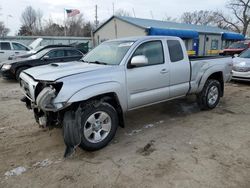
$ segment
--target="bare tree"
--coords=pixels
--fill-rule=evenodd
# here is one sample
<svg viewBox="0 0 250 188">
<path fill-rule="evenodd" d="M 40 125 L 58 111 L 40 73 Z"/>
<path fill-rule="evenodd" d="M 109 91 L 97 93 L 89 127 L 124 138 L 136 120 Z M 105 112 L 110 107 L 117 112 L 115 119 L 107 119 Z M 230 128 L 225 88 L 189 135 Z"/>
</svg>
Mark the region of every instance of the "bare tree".
<svg viewBox="0 0 250 188">
<path fill-rule="evenodd" d="M 56 23 L 50 18 L 51 19 L 46 20 L 42 31 L 41 35 L 54 36 L 63 36 L 64 34 L 64 26 L 60 26 L 60 25 Z"/>
<path fill-rule="evenodd" d="M 84 18 L 83 14 L 78 14 L 80 15 L 77 15 L 68 19 L 66 22 L 67 35 L 70 36 L 91 36 L 91 30 L 93 30 L 94 25 L 89 22 L 86 22 Z"/>
<path fill-rule="evenodd" d="M 191 24 L 202 25 L 213 25 L 215 20 L 214 15 L 215 14 L 211 11 L 203 10 L 199 10 L 201 11 L 188 12 L 184 12 L 179 20 L 183 23 Z"/>
<path fill-rule="evenodd" d="M 9 32 L 10 30 L 7 28 L 5 26 L 3 22 L 0 22 L 0 37 L 2 37 L 6 36 Z"/>
<path fill-rule="evenodd" d="M 7 27 L 6 29 L 4 22 L 0 21 L 0 37 L 3 37 L 6 36 L 9 32 L 10 31 Z M 0 6 L 0 11 L 2 9 Z M 2 15 L 0 12 L 0 17 Z"/>
<path fill-rule="evenodd" d="M 22 31 L 26 31 L 28 35 L 37 35 L 41 33 L 42 29 L 42 19 L 43 15 L 41 10 L 36 10 L 31 7 L 32 6 L 27 6 L 29 7 L 26 7 L 21 16 L 22 27 L 24 30 Z M 25 34 L 24 32 L 23 34 Z"/>
<path fill-rule="evenodd" d="M 115 13 L 116 16 L 122 16 L 131 17 L 131 13 L 123 9 L 118 9 Z"/>
<path fill-rule="evenodd" d="M 163 21 L 173 22 L 177 22 L 177 18 L 172 18 L 174 17 L 168 16 L 165 12 L 165 15 L 162 20 Z"/>
<path fill-rule="evenodd" d="M 250 0 L 229 0 L 227 3 L 226 7 L 231 11 L 234 17 L 228 16 L 224 14 L 221 12 L 218 13 L 218 15 L 221 19 L 222 20 L 235 30 L 235 31 L 240 32 L 244 35 L 246 35 L 249 23 L 250 23 Z"/>
</svg>

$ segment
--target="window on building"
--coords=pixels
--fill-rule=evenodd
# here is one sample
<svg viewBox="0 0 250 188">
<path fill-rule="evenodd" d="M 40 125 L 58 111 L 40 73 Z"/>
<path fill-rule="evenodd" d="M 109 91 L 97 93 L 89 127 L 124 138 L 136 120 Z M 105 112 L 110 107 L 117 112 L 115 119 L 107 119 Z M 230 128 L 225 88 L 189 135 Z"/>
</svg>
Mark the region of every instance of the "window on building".
<svg viewBox="0 0 250 188">
<path fill-rule="evenodd" d="M 167 41 L 170 57 L 171 62 L 176 62 L 180 61 L 184 59 L 183 51 L 180 43 L 178 40 L 169 40 Z"/>
<path fill-rule="evenodd" d="M 11 50 L 11 47 L 9 42 L 1 42 L 0 45 L 0 49 L 3 50 Z"/>
<path fill-rule="evenodd" d="M 148 65 L 150 65 L 163 64 L 164 62 L 163 47 L 161 41 L 149 41 L 151 42 L 146 42 L 140 45 L 136 50 L 133 55 L 133 57 L 135 56 L 142 55 L 146 56 L 148 60 Z"/>
<path fill-rule="evenodd" d="M 211 50 L 218 50 L 218 40 L 212 40 L 211 43 Z"/>
</svg>

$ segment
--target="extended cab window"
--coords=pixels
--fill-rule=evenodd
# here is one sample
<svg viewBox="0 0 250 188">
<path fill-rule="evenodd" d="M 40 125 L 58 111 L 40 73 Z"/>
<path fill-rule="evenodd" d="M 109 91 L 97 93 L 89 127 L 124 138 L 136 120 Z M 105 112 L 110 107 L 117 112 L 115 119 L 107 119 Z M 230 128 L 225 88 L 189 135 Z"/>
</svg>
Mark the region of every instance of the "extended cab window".
<svg viewBox="0 0 250 188">
<path fill-rule="evenodd" d="M 170 57 L 171 62 L 175 62 L 180 61 L 184 59 L 183 52 L 180 42 L 177 40 L 168 40 L 167 42 L 169 51 Z"/>
<path fill-rule="evenodd" d="M 3 50 L 11 50 L 11 47 L 9 42 L 1 42 L 0 45 L 0 49 Z"/>
<path fill-rule="evenodd" d="M 146 42 L 142 44 L 137 48 L 132 57 L 140 55 L 144 55 L 148 60 L 148 65 L 150 65 L 163 64 L 164 62 L 163 47 L 161 41 L 149 41 L 151 42 Z"/>
</svg>

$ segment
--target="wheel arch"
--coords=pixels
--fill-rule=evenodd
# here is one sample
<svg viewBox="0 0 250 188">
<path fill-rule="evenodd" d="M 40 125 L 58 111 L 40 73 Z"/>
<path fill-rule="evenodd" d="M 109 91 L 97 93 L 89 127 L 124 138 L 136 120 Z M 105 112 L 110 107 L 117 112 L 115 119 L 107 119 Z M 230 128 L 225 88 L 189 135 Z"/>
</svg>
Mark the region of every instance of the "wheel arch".
<svg viewBox="0 0 250 188">
<path fill-rule="evenodd" d="M 124 112 L 120 103 L 118 96 L 115 92 L 106 92 L 108 93 L 103 93 L 92 97 L 87 99 L 87 100 L 82 101 L 78 101 L 71 104 L 71 108 L 75 109 L 76 110 L 79 105 L 83 103 L 88 103 L 90 101 L 95 101 L 106 102 L 113 106 L 116 110 L 118 115 L 119 125 L 120 126 L 124 128 L 125 127 L 124 116 Z"/>
<path fill-rule="evenodd" d="M 220 82 L 221 88 L 221 97 L 223 97 L 224 93 L 224 82 L 223 71 L 216 71 L 218 72 L 207 73 L 206 76 L 203 76 L 200 81 L 199 86 L 198 92 L 199 90 L 199 92 L 202 91 L 203 88 L 207 80 L 211 79 L 218 80 Z"/>
</svg>

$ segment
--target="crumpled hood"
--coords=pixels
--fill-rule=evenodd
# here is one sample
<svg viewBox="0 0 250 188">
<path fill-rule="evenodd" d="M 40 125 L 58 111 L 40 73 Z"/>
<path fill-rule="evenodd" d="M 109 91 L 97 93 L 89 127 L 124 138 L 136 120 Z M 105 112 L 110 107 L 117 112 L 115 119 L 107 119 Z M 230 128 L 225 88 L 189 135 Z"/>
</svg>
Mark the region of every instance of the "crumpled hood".
<svg viewBox="0 0 250 188">
<path fill-rule="evenodd" d="M 72 61 L 74 62 L 62 63 L 52 63 L 48 65 L 31 68 L 24 71 L 27 74 L 31 76 L 36 80 L 50 81 L 54 81 L 63 77 L 65 77 L 77 74 L 82 73 L 93 71 L 110 67 L 112 67 L 108 65 L 90 64 L 79 61 Z"/>
<path fill-rule="evenodd" d="M 233 62 L 234 66 L 243 67 L 250 67 L 250 58 L 243 58 L 237 57 L 233 59 Z"/>
</svg>

